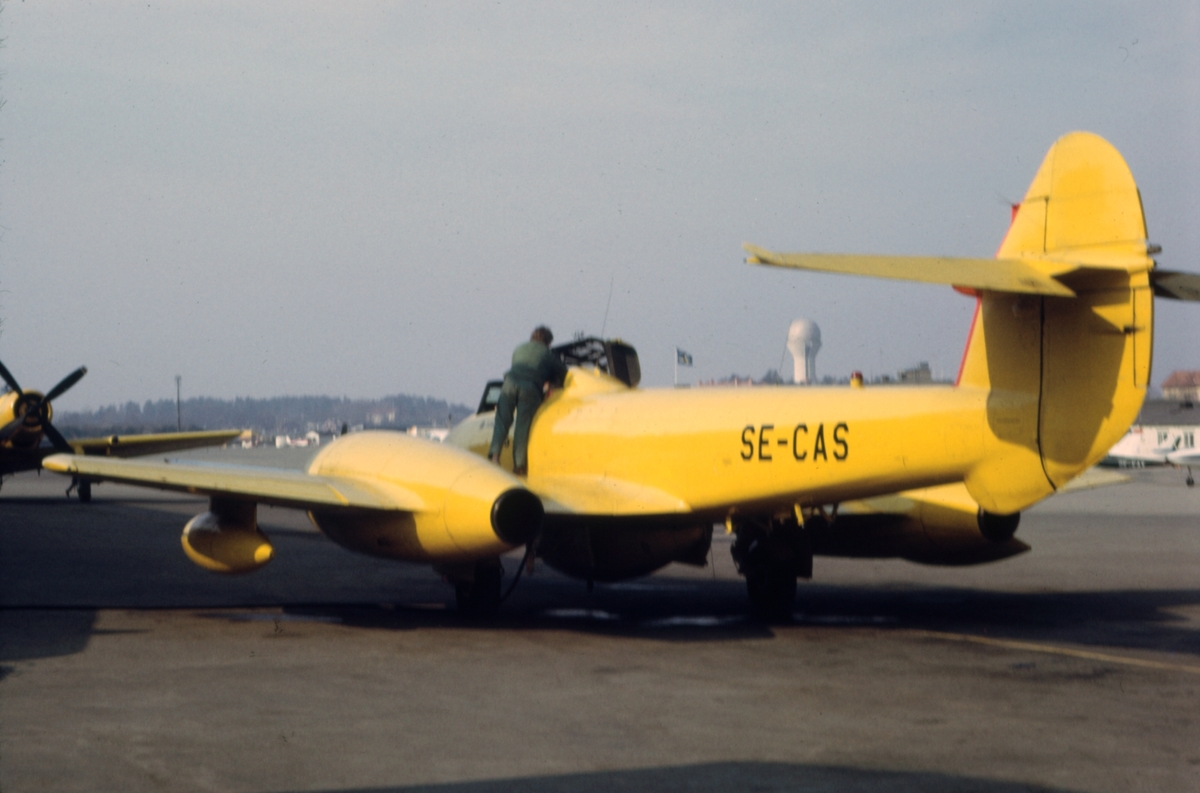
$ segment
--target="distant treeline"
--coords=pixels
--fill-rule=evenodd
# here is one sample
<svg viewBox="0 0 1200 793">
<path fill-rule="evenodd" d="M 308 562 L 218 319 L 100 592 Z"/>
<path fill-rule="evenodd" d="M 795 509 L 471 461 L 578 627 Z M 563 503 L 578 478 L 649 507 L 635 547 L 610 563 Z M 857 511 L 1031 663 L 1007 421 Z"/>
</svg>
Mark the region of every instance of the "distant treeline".
<svg viewBox="0 0 1200 793">
<path fill-rule="evenodd" d="M 315 396 L 235 399 L 191 398 L 182 402 L 181 411 L 183 430 L 195 430 L 233 428 L 250 429 L 260 435 L 301 434 L 313 430 L 325 433 L 340 431 L 341 426 L 406 429 L 411 426 L 445 426 L 474 412 L 463 404 L 452 404 L 442 400 L 406 395 L 396 395 L 373 400 Z M 176 401 L 165 399 L 139 404 L 133 401 L 89 411 L 55 413 L 54 424 L 66 437 L 175 431 L 177 427 Z"/>
</svg>

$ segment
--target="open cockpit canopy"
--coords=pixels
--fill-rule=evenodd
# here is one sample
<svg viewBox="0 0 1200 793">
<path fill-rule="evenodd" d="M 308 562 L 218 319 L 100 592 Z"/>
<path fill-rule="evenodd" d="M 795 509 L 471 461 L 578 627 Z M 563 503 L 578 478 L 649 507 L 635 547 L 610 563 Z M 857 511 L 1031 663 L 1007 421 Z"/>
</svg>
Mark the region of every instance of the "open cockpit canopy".
<svg viewBox="0 0 1200 793">
<path fill-rule="evenodd" d="M 581 336 L 569 342 L 551 347 L 552 351 L 568 366 L 591 366 L 610 375 L 631 387 L 636 387 L 640 382 L 641 375 L 639 359 L 635 348 L 620 340 Z M 499 400 L 503 380 L 490 380 L 486 386 L 476 413 L 486 413 L 494 411 Z"/>
</svg>

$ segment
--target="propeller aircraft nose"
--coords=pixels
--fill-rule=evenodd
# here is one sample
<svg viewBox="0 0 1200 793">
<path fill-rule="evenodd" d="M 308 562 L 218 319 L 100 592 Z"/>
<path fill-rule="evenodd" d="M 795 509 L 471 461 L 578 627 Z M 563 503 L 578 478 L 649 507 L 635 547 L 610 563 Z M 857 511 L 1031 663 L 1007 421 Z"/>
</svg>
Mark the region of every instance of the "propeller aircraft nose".
<svg viewBox="0 0 1200 793">
<path fill-rule="evenodd" d="M 48 392 L 44 394 L 36 391 L 23 391 L 9 370 L 0 363 L 0 378 L 18 395 L 11 407 L 6 423 L 0 429 L 0 442 L 23 448 L 34 448 L 39 445 L 43 436 L 50 438 L 52 445 L 60 451 L 71 452 L 70 445 L 51 423 L 53 413 L 51 402 L 74 386 L 87 372 L 86 367 L 80 367 L 66 376 Z"/>
</svg>

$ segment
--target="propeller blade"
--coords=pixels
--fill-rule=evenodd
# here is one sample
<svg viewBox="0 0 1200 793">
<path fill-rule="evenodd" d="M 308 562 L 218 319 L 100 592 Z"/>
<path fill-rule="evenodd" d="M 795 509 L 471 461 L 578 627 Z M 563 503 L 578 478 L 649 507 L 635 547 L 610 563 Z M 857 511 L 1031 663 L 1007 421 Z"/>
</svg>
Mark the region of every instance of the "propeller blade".
<svg viewBox="0 0 1200 793">
<path fill-rule="evenodd" d="M 23 417 L 19 417 L 0 428 L 0 443 L 5 442 L 12 436 L 23 427 Z"/>
<path fill-rule="evenodd" d="M 47 421 L 42 428 L 45 436 L 49 438 L 54 448 L 58 451 L 68 453 L 74 453 L 74 450 L 62 434 Z"/>
<path fill-rule="evenodd" d="M 16 380 L 2 363 L 0 363 L 0 375 L 13 391 L 20 395 L 24 395 Z"/>
<path fill-rule="evenodd" d="M 44 396 L 43 401 L 50 402 L 68 390 L 80 380 L 87 372 L 86 367 L 81 366 L 62 380 Z"/>
</svg>

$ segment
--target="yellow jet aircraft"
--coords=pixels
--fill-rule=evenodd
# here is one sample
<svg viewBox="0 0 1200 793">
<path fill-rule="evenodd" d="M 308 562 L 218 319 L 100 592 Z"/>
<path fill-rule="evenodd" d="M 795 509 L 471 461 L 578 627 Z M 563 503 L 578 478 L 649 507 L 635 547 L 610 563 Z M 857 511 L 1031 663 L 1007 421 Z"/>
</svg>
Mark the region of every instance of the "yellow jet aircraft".
<svg viewBox="0 0 1200 793">
<path fill-rule="evenodd" d="M 0 376 L 9 389 L 0 394 L 0 478 L 21 471 L 38 469 L 48 455 L 67 452 L 79 455 L 99 455 L 115 457 L 128 457 L 223 444 L 238 436 L 241 430 L 144 434 L 68 440 L 52 425 L 52 401 L 75 385 L 88 372 L 83 366 L 71 373 L 46 393 L 23 390 L 7 368 L 0 362 Z M 78 483 L 78 495 L 81 502 L 89 502 L 91 497 L 91 481 L 82 478 Z M 44 438 L 51 442 L 49 448 L 41 444 Z"/>
<path fill-rule="evenodd" d="M 364 554 L 432 564 L 455 584 L 461 608 L 490 612 L 501 599 L 500 554 L 523 545 L 559 571 L 589 581 L 611 581 L 647 574 L 673 561 L 704 564 L 715 524 L 736 535 L 731 548 L 755 608 L 765 615 L 789 615 L 799 577 L 810 577 L 813 554 L 905 558 L 934 564 L 969 564 L 1003 558 L 1029 549 L 1013 536 L 1021 511 L 1064 487 L 1104 456 L 1137 415 L 1149 381 L 1154 295 L 1200 300 L 1200 276 L 1158 271 L 1147 237 L 1139 193 L 1125 161 L 1109 143 L 1089 133 L 1071 133 L 1051 146 L 994 260 L 774 253 L 748 245 L 751 263 L 939 283 L 974 296 L 978 306 L 955 385 L 639 389 L 636 356 L 627 345 L 599 342 L 601 353 L 570 369 L 564 388 L 549 395 L 535 418 L 529 445 L 529 477 L 522 479 L 483 459 L 493 427 L 486 403 L 439 444 L 395 433 L 367 432 L 345 436 L 320 451 L 306 473 L 137 462 L 55 455 L 44 466 L 63 473 L 208 495 L 211 508 L 188 523 L 181 538 L 188 557 L 208 570 L 248 572 L 270 561 L 274 550 L 255 522 L 257 502 L 299 508 L 334 542 Z"/>
</svg>

